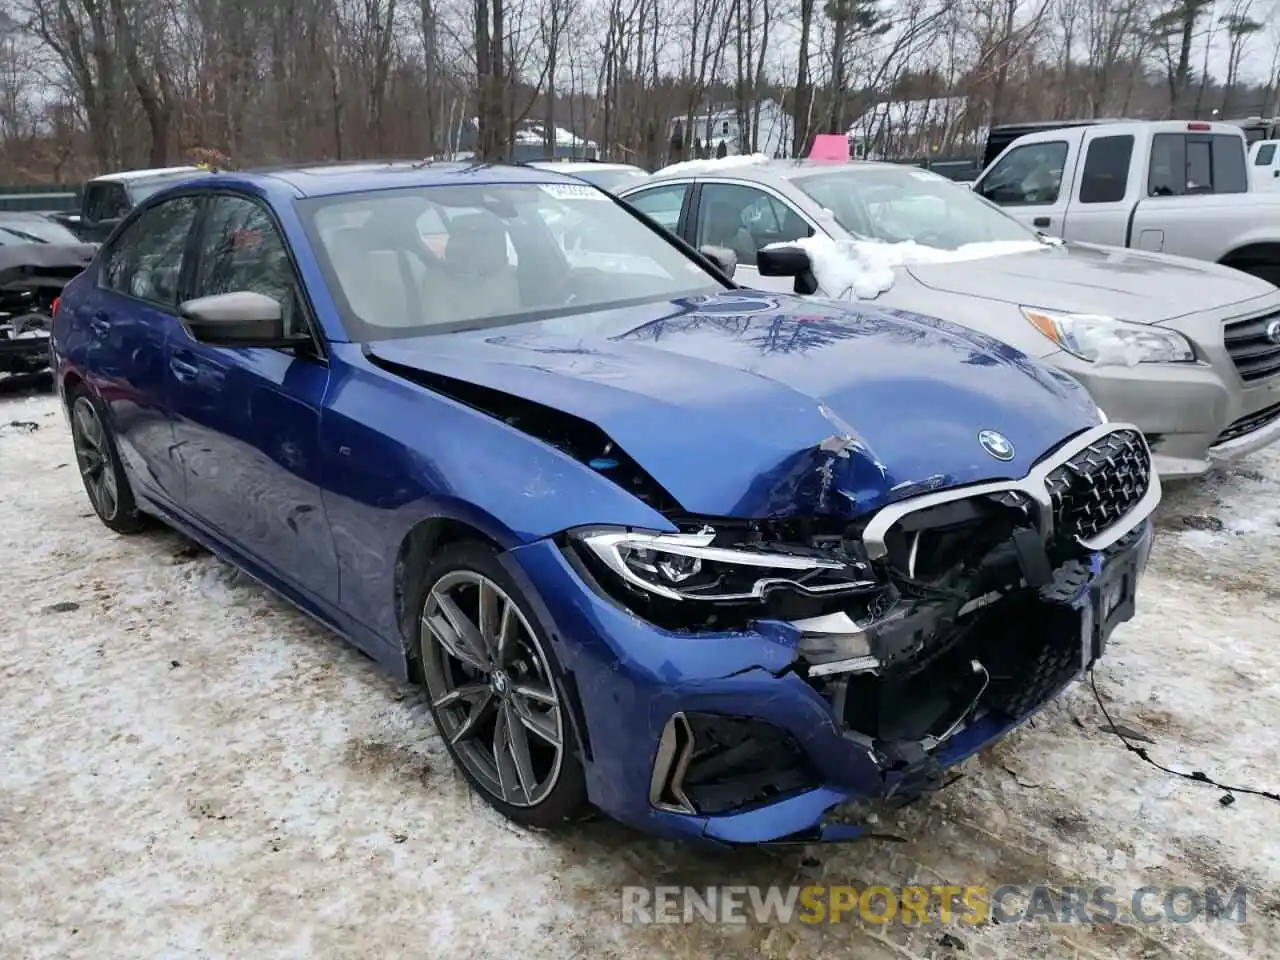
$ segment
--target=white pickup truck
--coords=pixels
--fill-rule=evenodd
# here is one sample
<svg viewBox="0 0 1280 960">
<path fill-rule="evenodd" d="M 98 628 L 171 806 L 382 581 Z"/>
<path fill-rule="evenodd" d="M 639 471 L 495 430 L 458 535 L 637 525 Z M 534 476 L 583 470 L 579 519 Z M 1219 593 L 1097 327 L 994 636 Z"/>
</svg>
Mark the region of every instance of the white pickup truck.
<svg viewBox="0 0 1280 960">
<path fill-rule="evenodd" d="M 1253 143 L 1250 149 L 1248 166 L 1251 191 L 1264 192 L 1280 192 L 1280 140 L 1265 140 Z"/>
<path fill-rule="evenodd" d="M 1068 240 L 1160 252 L 1226 264 L 1280 285 L 1280 192 L 1250 190 L 1246 141 L 1242 128 L 1228 123 L 1173 121 L 1101 121 L 1060 128 L 1043 128 L 1014 140 L 982 172 L 972 189 L 1033 229 Z"/>
</svg>

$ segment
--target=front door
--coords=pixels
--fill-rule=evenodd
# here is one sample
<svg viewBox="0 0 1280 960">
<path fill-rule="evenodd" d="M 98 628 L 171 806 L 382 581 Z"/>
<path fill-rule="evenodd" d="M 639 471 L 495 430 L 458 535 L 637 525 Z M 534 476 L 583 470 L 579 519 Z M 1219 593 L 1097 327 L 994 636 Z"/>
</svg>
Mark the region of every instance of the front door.
<svg viewBox="0 0 1280 960">
<path fill-rule="evenodd" d="M 187 478 L 187 510 L 199 521 L 253 561 L 319 599 L 337 598 L 337 560 L 321 497 L 319 442 L 320 412 L 330 373 L 317 339 L 313 349 L 231 348 L 199 343 L 181 326 L 170 339 L 168 364 L 175 430 Z M 196 246 L 197 257 L 188 294 L 192 298 L 238 291 L 253 291 L 276 298 L 283 306 L 287 332 L 316 331 L 282 235 L 268 209 L 255 199 L 233 194 L 210 194 Z"/>
<path fill-rule="evenodd" d="M 1032 229 L 1054 236 L 1062 236 L 1070 186 L 1064 183 L 1070 147 L 1065 139 L 1025 144 L 1009 149 L 974 186 L 975 193 L 1005 208 L 1006 212 Z"/>
<path fill-rule="evenodd" d="M 794 292 L 795 280 L 790 277 L 761 277 L 757 267 L 757 252 L 767 245 L 792 241 L 813 235 L 814 231 L 807 221 L 784 201 L 771 193 L 748 184 L 711 182 L 701 184 L 696 202 L 696 212 L 691 229 L 694 246 L 712 245 L 729 248 L 737 257 L 737 270 L 733 279 L 743 286 L 778 292 Z"/>
</svg>

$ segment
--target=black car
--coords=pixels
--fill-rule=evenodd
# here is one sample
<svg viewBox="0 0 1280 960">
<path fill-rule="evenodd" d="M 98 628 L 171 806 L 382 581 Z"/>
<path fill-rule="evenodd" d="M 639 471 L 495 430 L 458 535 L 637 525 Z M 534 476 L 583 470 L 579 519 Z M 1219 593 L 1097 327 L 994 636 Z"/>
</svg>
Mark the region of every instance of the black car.
<svg viewBox="0 0 1280 960">
<path fill-rule="evenodd" d="M 1 212 L 0 217 L 0 375 L 35 373 L 48 367 L 49 330 L 55 302 L 65 284 L 79 273 L 93 258 L 98 245 L 83 243 L 65 227 L 40 214 Z"/>
</svg>

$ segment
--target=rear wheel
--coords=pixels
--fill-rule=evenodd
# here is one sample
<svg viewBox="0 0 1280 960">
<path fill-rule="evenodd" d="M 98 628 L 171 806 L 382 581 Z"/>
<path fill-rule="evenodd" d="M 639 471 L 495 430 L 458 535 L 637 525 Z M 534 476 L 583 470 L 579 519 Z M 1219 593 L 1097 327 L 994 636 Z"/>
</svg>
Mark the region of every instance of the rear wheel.
<svg viewBox="0 0 1280 960">
<path fill-rule="evenodd" d="M 99 402 L 81 386 L 71 396 L 70 417 L 73 444 L 79 469 L 86 492 L 96 514 L 107 527 L 120 534 L 134 534 L 145 528 L 147 519 L 138 509 L 114 440 Z"/>
<path fill-rule="evenodd" d="M 553 828 L 584 813 L 587 805 L 584 777 L 563 691 L 561 672 L 550 646 L 531 617 L 519 589 L 498 560 L 494 547 L 475 541 L 463 541 L 445 547 L 431 564 L 419 604 L 418 651 L 427 695 L 435 724 L 454 760 L 474 789 L 492 806 L 513 821 L 538 828 Z"/>
</svg>

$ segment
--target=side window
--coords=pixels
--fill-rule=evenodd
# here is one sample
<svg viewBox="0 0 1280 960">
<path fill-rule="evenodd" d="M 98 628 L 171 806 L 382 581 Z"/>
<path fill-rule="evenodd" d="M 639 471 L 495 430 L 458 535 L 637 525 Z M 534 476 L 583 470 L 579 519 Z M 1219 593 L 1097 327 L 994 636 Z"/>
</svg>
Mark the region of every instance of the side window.
<svg viewBox="0 0 1280 960">
<path fill-rule="evenodd" d="M 100 181 L 89 184 L 86 188 L 87 192 L 85 208 L 90 222 L 122 218 L 128 213 L 130 206 L 124 185 L 114 181 Z"/>
<path fill-rule="evenodd" d="M 716 245 L 732 249 L 742 265 L 753 266 L 757 263 L 757 251 L 768 244 L 795 240 L 812 235 L 813 231 L 805 220 L 785 203 L 760 189 L 746 185 L 708 183 L 703 184 L 698 205 L 696 245 Z"/>
<path fill-rule="evenodd" d="M 1122 201 L 1125 197 L 1127 180 L 1134 147 L 1134 137 L 1130 135 L 1098 137 L 1089 143 L 1085 159 L 1080 188 L 1080 203 L 1105 203 Z"/>
<path fill-rule="evenodd" d="M 1238 193 L 1247 191 L 1247 175 L 1240 139 L 1229 135 L 1214 135 L 1158 134 L 1153 137 L 1148 196 L 1176 196 L 1212 193 Z"/>
<path fill-rule="evenodd" d="M 1270 166 L 1274 160 L 1277 149 L 1277 144 L 1266 144 L 1259 148 L 1255 161 L 1255 166 L 1265 167 Z"/>
<path fill-rule="evenodd" d="M 1211 154 L 1213 181 L 1213 192 L 1217 194 L 1242 193 L 1247 191 L 1246 146 L 1242 148 L 1240 140 L 1233 136 L 1215 135 L 1210 137 L 1212 148 Z"/>
<path fill-rule="evenodd" d="M 1148 196 L 1153 197 L 1184 195 L 1186 187 L 1186 136 L 1182 134 L 1156 134 L 1152 139 L 1152 143 L 1148 183 Z"/>
<path fill-rule="evenodd" d="M 103 263 L 100 283 L 111 290 L 165 307 L 175 307 L 177 303 L 179 278 L 182 267 L 184 249 L 198 209 L 199 198 L 187 196 L 169 200 L 147 210 L 127 228 L 108 252 Z"/>
<path fill-rule="evenodd" d="M 285 335 L 308 332 L 294 275 L 284 241 L 264 207 L 246 198 L 222 195 L 212 198 L 200 244 L 198 268 L 193 296 L 199 297 L 241 291 L 251 291 L 275 298 L 282 306 Z"/>
<path fill-rule="evenodd" d="M 1000 205 L 1049 204 L 1057 201 L 1068 154 L 1068 144 L 1064 140 L 1017 146 L 999 160 L 980 185 L 980 195 Z"/>
<path fill-rule="evenodd" d="M 1185 193 L 1213 193 L 1213 179 L 1211 147 L 1207 140 L 1189 138 L 1186 142 L 1186 170 Z"/>
<path fill-rule="evenodd" d="M 86 186 L 86 193 L 84 201 L 84 208 L 86 219 L 90 222 L 95 222 L 101 219 L 101 211 L 104 205 L 105 195 L 104 185 L 100 183 L 92 183 Z"/>
<path fill-rule="evenodd" d="M 627 197 L 625 202 L 652 219 L 668 230 L 675 232 L 677 228 L 681 211 L 689 184 L 674 184 L 655 187 Z"/>
</svg>

